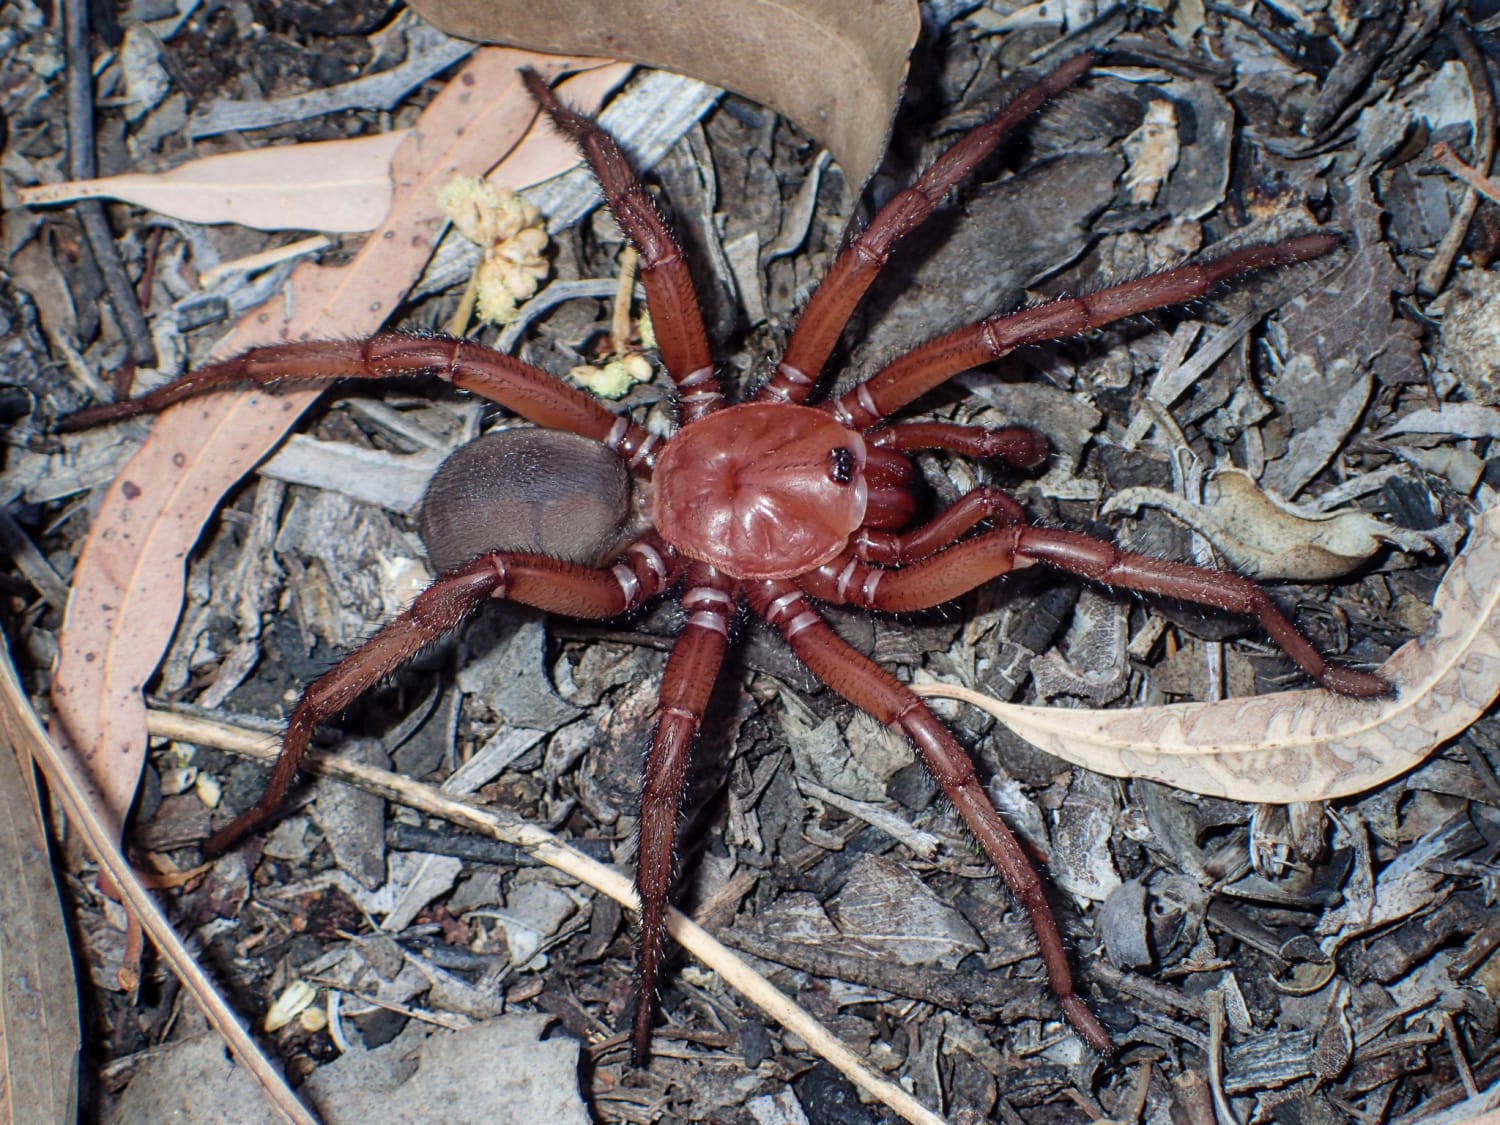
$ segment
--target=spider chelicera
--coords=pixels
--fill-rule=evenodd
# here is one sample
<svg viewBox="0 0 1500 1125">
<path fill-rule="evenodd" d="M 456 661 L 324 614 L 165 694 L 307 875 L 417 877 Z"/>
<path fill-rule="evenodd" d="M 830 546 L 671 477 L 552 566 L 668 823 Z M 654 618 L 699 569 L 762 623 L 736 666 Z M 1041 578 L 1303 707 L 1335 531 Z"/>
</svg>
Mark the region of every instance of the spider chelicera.
<svg viewBox="0 0 1500 1125">
<path fill-rule="evenodd" d="M 1077 334 L 1133 315 L 1199 298 L 1227 277 L 1323 256 L 1337 240 L 1319 232 L 1171 269 L 1102 290 L 984 319 L 913 348 L 840 396 L 812 403 L 824 369 L 854 310 L 899 241 L 1022 120 L 1088 72 L 1091 55 L 1066 62 L 952 146 L 848 243 L 810 300 L 774 373 L 748 400 L 731 406 L 716 370 L 687 265 L 666 223 L 612 138 L 591 119 L 562 105 L 539 76 L 527 73 L 526 86 L 556 126 L 580 144 L 620 225 L 636 247 L 661 359 L 675 386 L 679 430 L 663 440 L 532 365 L 465 340 L 393 333 L 362 340 L 271 345 L 210 365 L 135 400 L 85 410 L 65 422 L 69 429 L 154 410 L 207 391 L 296 380 L 432 375 L 508 408 L 537 427 L 491 434 L 457 451 L 440 469 L 425 499 L 420 528 L 438 577 L 409 608 L 307 689 L 293 713 L 262 800 L 209 838 L 209 850 L 222 850 L 278 812 L 316 727 L 494 597 L 580 618 L 606 619 L 628 613 L 675 587 L 687 616 L 667 663 L 642 786 L 638 877 L 643 917 L 633 1044 L 637 1062 L 647 1058 L 674 863 L 678 816 L 691 750 L 742 605 L 773 627 L 817 678 L 858 708 L 905 735 L 1030 917 L 1053 990 L 1068 1021 L 1096 1051 L 1111 1051 L 1110 1036 L 1074 990 L 1066 951 L 1034 867 L 985 794 L 969 757 L 946 727 L 908 687 L 835 635 L 818 611 L 819 603 L 901 614 L 942 605 L 1006 572 L 1040 563 L 1097 582 L 1251 615 L 1306 673 L 1327 689 L 1354 696 L 1386 696 L 1391 688 L 1377 676 L 1329 664 L 1253 582 L 1238 576 L 1130 553 L 1086 534 L 1029 525 L 1019 504 L 997 488 L 976 488 L 934 519 L 916 526 L 914 451 L 935 450 L 1031 468 L 1046 458 L 1046 441 L 1030 430 L 891 420 L 896 413 L 951 377 L 1028 344 Z"/>
</svg>

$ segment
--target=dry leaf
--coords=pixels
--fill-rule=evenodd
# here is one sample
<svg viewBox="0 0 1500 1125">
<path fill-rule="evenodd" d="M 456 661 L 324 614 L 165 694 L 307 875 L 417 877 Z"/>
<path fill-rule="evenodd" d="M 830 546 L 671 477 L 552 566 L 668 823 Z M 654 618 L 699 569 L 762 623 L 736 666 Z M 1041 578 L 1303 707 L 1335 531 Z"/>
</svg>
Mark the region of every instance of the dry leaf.
<svg viewBox="0 0 1500 1125">
<path fill-rule="evenodd" d="M 489 174 L 488 180 L 493 186 L 522 190 L 568 171 L 582 162 L 577 146 L 548 125 L 542 124 L 530 129 L 517 148 Z M 564 78 L 555 84 L 558 94 L 570 104 L 586 112 L 597 112 L 609 95 L 625 81 L 635 67 L 625 63 L 602 63 L 596 60 L 586 69 Z"/>
<path fill-rule="evenodd" d="M 985 949 L 985 943 L 961 913 L 928 888 L 918 876 L 890 857 L 867 855 L 853 862 L 833 906 L 839 932 L 861 949 L 870 951 L 873 956 L 909 966 L 937 964 L 952 971 L 968 954 Z"/>
<path fill-rule="evenodd" d="M 34 785 L 29 783 L 31 752 L 8 713 L 3 719 L 7 745 L 0 747 L 0 863 L 7 875 L 0 882 L 0 1064 L 0 1118 L 8 1122 L 77 1120 L 77 1064 L 81 1033 L 69 935 L 63 917 Z"/>
<path fill-rule="evenodd" d="M 1500 437 L 1500 409 L 1473 403 L 1452 403 L 1433 408 L 1420 409 L 1408 412 L 1376 435 L 1377 440 L 1385 440 L 1394 435 L 1405 433 L 1422 433 L 1475 439 Z"/>
<path fill-rule="evenodd" d="M 180 613 L 185 560 L 224 492 L 271 449 L 322 388 L 275 394 L 233 393 L 194 399 L 160 415 L 147 441 L 126 465 L 105 495 L 74 575 L 53 689 L 56 726 L 88 764 L 116 825 L 122 823 L 137 786 L 147 741 L 142 688 L 156 669 Z M 426 109 L 392 162 L 396 186 L 391 214 L 350 263 L 336 268 L 306 264 L 293 273 L 286 292 L 249 314 L 216 351 L 226 356 L 259 344 L 298 339 L 365 335 L 378 329 L 421 270 L 444 223 L 436 201 L 438 186 L 456 175 L 479 175 L 514 149 L 535 115 L 535 106 L 521 88 L 516 70 L 529 65 L 549 76 L 593 60 L 560 59 L 497 48 L 477 52 L 463 70 Z"/>
<path fill-rule="evenodd" d="M 1391 526 L 1369 513 L 1351 509 L 1335 512 L 1309 514 L 1262 490 L 1250 475 L 1237 469 L 1222 469 L 1211 475 L 1202 505 L 1177 494 L 1149 487 L 1128 488 L 1109 499 L 1101 514 L 1130 513 L 1146 506 L 1164 509 L 1207 537 L 1237 572 L 1259 580 L 1323 581 L 1345 576 L 1380 550 L 1383 543 L 1393 543 L 1405 550 L 1425 550 L 1430 544 L 1424 535 Z"/>
<path fill-rule="evenodd" d="M 235 223 L 264 230 L 304 229 L 331 232 L 363 232 L 378 226 L 389 209 L 391 194 L 390 162 L 407 133 L 406 129 L 368 137 L 288 145 L 204 157 L 159 174 L 136 173 L 20 189 L 17 197 L 28 207 L 91 198 L 119 199 L 193 223 Z"/>
<path fill-rule="evenodd" d="M 0 647 L 0 723 L 10 744 L 24 760 L 34 761 L 47 781 L 48 790 L 65 815 L 70 828 L 99 866 L 102 882 L 112 887 L 214 1028 L 233 1052 L 239 1065 L 261 1086 L 280 1118 L 295 1125 L 315 1125 L 314 1120 L 249 1035 L 168 922 L 156 900 L 118 848 L 119 821 L 110 821 L 106 804 L 76 757 L 65 752 L 48 738 L 19 683 L 7 648 Z M 47 1037 L 41 1046 L 52 1054 L 53 1066 L 76 1046 L 77 1034 L 67 1043 L 66 1012 L 53 1011 L 58 1035 Z M 28 1115 L 14 1113 L 3 1120 L 73 1121 L 77 1115 L 39 1112 Z M 0 926 L 13 923 L 11 903 L 0 902 Z M 49 965 L 41 973 L 55 972 L 71 984 L 73 976 L 70 964 L 56 971 Z M 6 1043 L 12 1069 L 16 1052 L 30 1044 Z M 67 949 L 67 937 L 54 938 L 54 952 Z M 18 979 L 7 960 L 6 981 Z M 5 1033 L 12 1031 L 9 1011 L 5 1015 Z M 10 958 L 10 949 L 0 949 L 0 954 Z M 15 1075 L 8 1076 L 14 1090 Z"/>
<path fill-rule="evenodd" d="M 606 55 L 676 71 L 732 90 L 778 111 L 827 145 L 855 189 L 862 186 L 882 158 L 920 20 L 915 0 L 801 0 L 795 5 L 776 0 L 696 0 L 689 6 L 677 0 L 561 0 L 525 5 L 496 3 L 492 0 L 418 0 L 412 6 L 427 20 L 452 35 L 551 52 Z"/>
<path fill-rule="evenodd" d="M 129 202 L 187 221 L 205 224 L 233 223 L 265 230 L 316 230 L 334 233 L 357 233 L 375 229 L 387 218 L 393 191 L 391 161 L 410 130 L 400 130 L 375 136 L 336 141 L 281 145 L 257 150 L 204 157 L 161 174 L 132 174 L 19 189 L 20 202 L 32 206 L 62 203 L 87 198 L 111 198 Z M 490 180 L 518 191 L 564 172 L 581 162 L 576 146 L 551 129 L 532 129 Z M 628 64 L 596 66 L 558 84 L 570 102 L 592 113 L 630 71 Z"/>
<path fill-rule="evenodd" d="M 959 686 L 921 685 L 913 689 L 924 695 L 961 699 L 983 709 L 1033 745 L 1077 765 L 1113 776 L 1146 778 L 1206 796 L 1267 803 L 1327 800 L 1366 792 L 1408 771 L 1483 715 L 1500 690 L 1500 508 L 1492 505 L 1477 519 L 1465 548 L 1449 569 L 1434 598 L 1435 623 L 1429 634 L 1406 643 L 1380 671 L 1397 686 L 1398 698 L 1386 701 L 1359 700 L 1314 689 L 1206 704 L 1184 704 L 1132 710 L 1072 710 L 1011 705 Z"/>
</svg>

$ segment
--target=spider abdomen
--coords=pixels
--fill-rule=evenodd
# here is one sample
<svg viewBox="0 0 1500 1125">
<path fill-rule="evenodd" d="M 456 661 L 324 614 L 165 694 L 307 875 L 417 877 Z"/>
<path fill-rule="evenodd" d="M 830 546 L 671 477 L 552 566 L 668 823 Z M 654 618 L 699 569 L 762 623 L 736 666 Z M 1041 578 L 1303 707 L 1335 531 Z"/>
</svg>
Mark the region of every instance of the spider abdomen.
<svg viewBox="0 0 1500 1125">
<path fill-rule="evenodd" d="M 652 519 L 659 533 L 683 555 L 708 563 L 736 579 L 777 579 L 805 573 L 837 557 L 864 520 L 868 501 L 865 440 L 821 410 L 785 404 L 749 403 L 724 409 L 688 424 L 666 444 L 653 473 Z"/>
<path fill-rule="evenodd" d="M 459 448 L 443 462 L 429 484 L 419 514 L 419 531 L 434 570 L 442 573 L 487 553 L 502 551 L 544 555 L 584 566 L 597 566 L 615 557 L 642 529 L 637 525 L 632 477 L 622 458 L 596 441 L 563 431 L 522 428 L 493 432 Z"/>
</svg>

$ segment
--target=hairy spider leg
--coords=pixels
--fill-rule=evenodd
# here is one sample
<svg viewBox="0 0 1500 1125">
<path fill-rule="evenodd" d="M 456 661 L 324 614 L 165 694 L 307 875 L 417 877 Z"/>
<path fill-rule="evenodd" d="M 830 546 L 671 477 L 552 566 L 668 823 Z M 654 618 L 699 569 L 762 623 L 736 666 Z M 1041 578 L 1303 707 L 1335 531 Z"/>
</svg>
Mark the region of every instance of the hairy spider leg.
<svg viewBox="0 0 1500 1125">
<path fill-rule="evenodd" d="M 850 552 L 812 574 L 799 577 L 796 582 L 820 600 L 895 613 L 912 612 L 943 604 L 1013 569 L 1038 563 L 1099 583 L 1213 607 L 1255 618 L 1292 660 L 1320 685 L 1339 694 L 1361 697 L 1387 697 L 1393 693 L 1392 685 L 1379 676 L 1328 663 L 1309 640 L 1280 611 L 1261 587 L 1243 576 L 1128 552 L 1104 540 L 1066 530 L 1018 523 L 970 538 L 902 569 L 878 569 L 859 562 Z"/>
<path fill-rule="evenodd" d="M 855 706 L 907 736 L 1012 893 L 1023 906 L 1035 932 L 1049 982 L 1068 1021 L 1090 1046 L 1105 1056 L 1112 1053 L 1114 1047 L 1107 1032 L 1074 990 L 1066 950 L 1040 879 L 1017 840 L 985 794 L 970 759 L 947 728 L 913 692 L 883 669 L 836 636 L 792 579 L 746 583 L 746 596 L 753 610 L 779 631 L 798 657 L 820 681 Z"/>
<path fill-rule="evenodd" d="M 220 853 L 276 814 L 286 800 L 318 724 L 345 709 L 378 682 L 457 627 L 488 599 L 499 598 L 579 618 L 607 619 L 634 609 L 668 585 L 679 568 L 674 552 L 653 533 L 632 544 L 614 567 L 591 569 L 537 555 L 498 553 L 482 556 L 437 578 L 407 609 L 305 690 L 292 714 L 268 783 L 258 803 L 210 836 L 204 848 L 210 853 Z"/>
<path fill-rule="evenodd" d="M 642 905 L 636 1005 L 632 1037 L 632 1060 L 638 1067 L 648 1062 L 668 904 L 676 870 L 676 842 L 681 804 L 692 748 L 723 660 L 739 587 L 739 583 L 702 562 L 688 564 L 682 604 L 689 616 L 670 653 L 658 699 L 657 724 L 642 780 L 637 886 Z"/>
<path fill-rule="evenodd" d="M 632 1049 L 634 1063 L 642 1066 L 648 1058 L 668 904 L 676 866 L 675 848 L 680 806 L 693 742 L 722 662 L 739 584 L 703 563 L 690 564 L 682 602 L 689 616 L 671 651 L 658 701 L 657 725 L 643 775 L 637 886 L 641 901 L 641 930 Z M 641 274 L 663 362 L 676 385 L 678 411 L 683 425 L 702 418 L 726 405 L 721 385 L 713 367 L 704 324 L 684 255 L 658 209 L 612 137 L 590 117 L 564 106 L 538 74 L 522 71 L 528 89 L 559 130 L 578 143 L 602 187 L 613 215 L 642 256 Z"/>
<path fill-rule="evenodd" d="M 850 554 L 861 561 L 896 567 L 924 558 L 946 547 L 982 523 L 1004 524 L 1026 522 L 1024 508 L 999 488 L 984 486 L 972 490 L 930 521 L 916 528 L 908 527 L 913 509 L 908 492 L 903 510 L 908 518 L 885 519 L 875 512 L 850 542 Z M 993 429 L 942 422 L 905 422 L 865 433 L 871 449 L 889 456 L 895 454 L 910 467 L 905 455 L 915 451 L 940 450 L 978 459 L 996 459 L 1021 467 L 1033 467 L 1046 458 L 1047 440 L 1035 431 L 1017 427 Z"/>
<path fill-rule="evenodd" d="M 539 368 L 469 341 L 443 336 L 384 332 L 364 340 L 303 342 L 262 346 L 207 365 L 134 399 L 87 408 L 58 421 L 59 431 L 80 430 L 112 420 L 161 411 L 168 406 L 198 395 L 250 385 L 275 390 L 288 383 L 353 379 L 434 376 L 497 403 L 541 427 L 568 431 L 603 443 L 635 465 L 655 441 L 644 429 L 620 418 L 583 391 L 568 386 Z"/>
<path fill-rule="evenodd" d="M 1017 501 L 1001 489 L 989 486 L 980 486 L 961 496 L 955 503 L 921 526 L 897 533 L 862 528 L 851 541 L 849 550 L 822 569 L 834 567 L 841 571 L 851 559 L 884 567 L 901 567 L 931 556 L 943 550 L 986 521 L 999 525 L 1026 522 L 1026 513 Z"/>
<path fill-rule="evenodd" d="M 1096 59 L 1086 52 L 1065 62 L 1033 86 L 1027 88 L 994 117 L 970 131 L 935 160 L 917 180 L 886 203 L 864 231 L 843 249 L 805 307 L 774 376 L 757 392 L 756 401 L 806 402 L 858 303 L 890 257 L 894 246 L 928 219 L 947 192 L 996 149 L 1005 136 L 1048 101 L 1079 80 Z"/>
<path fill-rule="evenodd" d="M 538 73 L 525 68 L 521 73 L 528 90 L 558 129 L 578 145 L 600 183 L 614 217 L 641 255 L 641 276 L 661 357 L 678 390 L 678 406 L 683 423 L 692 421 L 724 405 L 723 391 L 713 366 L 705 327 L 686 260 L 666 221 L 613 138 L 592 117 L 565 106 Z"/>
<path fill-rule="evenodd" d="M 1080 334 L 1135 315 L 1200 299 L 1225 280 L 1249 272 L 1316 259 L 1336 247 L 1338 238 L 1325 234 L 1309 234 L 1277 243 L 1247 247 L 1210 260 L 1191 263 L 1079 296 L 1059 299 L 1008 314 L 998 314 L 939 337 L 904 354 L 840 397 L 819 405 L 852 428 L 863 431 L 963 371 L 991 362 L 1024 345 Z"/>
<path fill-rule="evenodd" d="M 1048 451 L 1046 439 L 1036 431 L 1022 427 L 993 428 L 936 421 L 912 421 L 869 431 L 865 434 L 866 440 L 876 447 L 905 453 L 929 450 L 940 450 L 982 460 L 1000 460 L 1020 468 L 1033 468 L 1045 461 Z"/>
</svg>

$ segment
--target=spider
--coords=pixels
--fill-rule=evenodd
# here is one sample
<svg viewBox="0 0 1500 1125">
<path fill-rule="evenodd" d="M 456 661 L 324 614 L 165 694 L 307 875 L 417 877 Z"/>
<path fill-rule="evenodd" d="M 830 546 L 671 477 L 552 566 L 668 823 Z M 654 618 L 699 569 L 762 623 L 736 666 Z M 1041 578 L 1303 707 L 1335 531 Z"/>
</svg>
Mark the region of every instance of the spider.
<svg viewBox="0 0 1500 1125">
<path fill-rule="evenodd" d="M 1300 667 L 1324 688 L 1351 696 L 1386 696 L 1390 686 L 1378 676 L 1329 664 L 1258 586 L 1243 577 L 1130 553 L 1085 534 L 1028 524 L 1020 504 L 999 489 L 980 486 L 930 521 L 916 526 L 914 451 L 937 450 L 1031 469 L 1047 456 L 1046 440 L 1033 431 L 889 419 L 950 377 L 1031 343 L 1070 336 L 1134 315 L 1199 298 L 1225 278 L 1325 255 L 1338 240 L 1317 232 L 972 323 L 912 349 L 843 394 L 810 406 L 824 369 L 855 308 L 900 239 L 917 229 L 949 190 L 995 149 L 1009 131 L 1088 72 L 1093 55 L 1068 60 L 953 145 L 846 245 L 806 307 L 773 374 L 748 400 L 732 406 L 717 374 L 687 266 L 670 229 L 612 138 L 594 120 L 563 105 L 538 75 L 527 72 L 524 83 L 554 124 L 582 148 L 619 223 L 641 254 L 643 281 L 663 363 L 674 384 L 680 428 L 663 440 L 536 367 L 463 339 L 389 333 L 362 340 L 272 345 L 215 363 L 131 401 L 92 408 L 63 422 L 70 429 L 162 408 L 190 396 L 243 384 L 430 374 L 512 410 L 537 428 L 495 432 L 459 450 L 439 470 L 424 501 L 419 526 L 438 578 L 406 610 L 304 691 L 290 718 L 282 749 L 260 802 L 212 835 L 206 847 L 219 852 L 278 812 L 317 726 L 495 597 L 579 618 L 607 619 L 629 613 L 675 587 L 687 617 L 667 662 L 642 785 L 638 868 L 641 932 L 632 1046 L 638 1064 L 648 1057 L 675 857 L 678 816 L 691 750 L 742 605 L 777 631 L 815 676 L 847 701 L 905 735 L 1029 916 L 1060 1011 L 1088 1044 L 1107 1055 L 1111 1037 L 1074 990 L 1068 957 L 1037 872 L 983 791 L 968 753 L 911 689 L 835 635 L 818 610 L 818 603 L 900 614 L 942 605 L 1008 571 L 1041 563 L 1091 581 L 1251 615 Z"/>
</svg>

